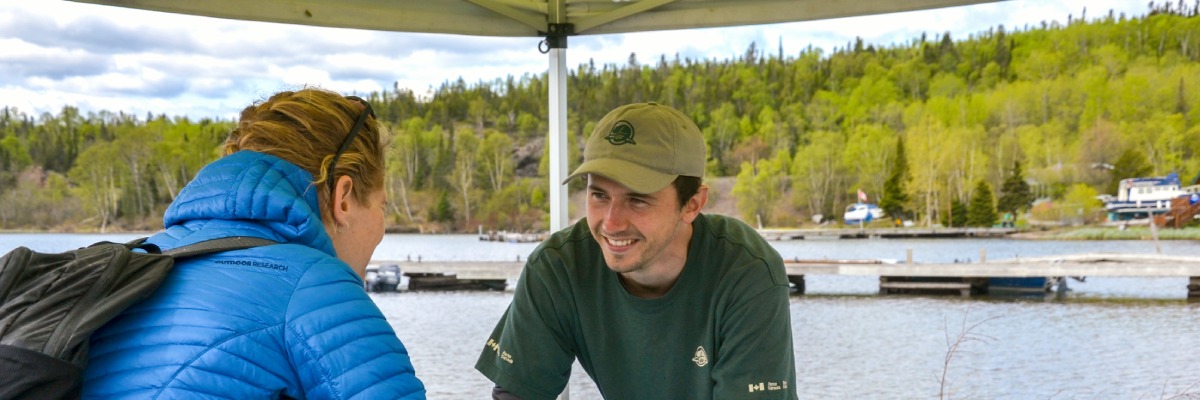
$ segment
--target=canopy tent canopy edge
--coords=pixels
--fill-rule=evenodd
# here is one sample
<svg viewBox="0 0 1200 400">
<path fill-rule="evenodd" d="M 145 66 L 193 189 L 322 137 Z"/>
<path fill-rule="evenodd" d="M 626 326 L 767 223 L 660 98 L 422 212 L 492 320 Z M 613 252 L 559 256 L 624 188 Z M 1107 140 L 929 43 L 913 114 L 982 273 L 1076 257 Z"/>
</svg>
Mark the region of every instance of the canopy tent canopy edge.
<svg viewBox="0 0 1200 400">
<path fill-rule="evenodd" d="M 864 0 L 842 1 L 818 0 L 506 0 L 259 0 L 253 1 L 231 0 L 180 1 L 174 0 L 71 0 L 78 2 L 231 19 L 330 27 L 407 32 L 440 33 L 483 36 L 544 37 L 551 23 L 565 23 L 574 25 L 572 35 L 589 35 L 782 23 L 923 10 L 995 2 L 999 0 Z"/>
</svg>

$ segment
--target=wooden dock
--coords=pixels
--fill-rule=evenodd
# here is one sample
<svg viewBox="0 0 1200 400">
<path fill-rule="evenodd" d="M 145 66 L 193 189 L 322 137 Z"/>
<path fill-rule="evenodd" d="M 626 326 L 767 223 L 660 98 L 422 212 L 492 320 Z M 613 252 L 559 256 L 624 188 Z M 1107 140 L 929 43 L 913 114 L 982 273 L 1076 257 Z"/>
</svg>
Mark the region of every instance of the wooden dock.
<svg viewBox="0 0 1200 400">
<path fill-rule="evenodd" d="M 452 261 L 435 261 L 415 262 L 380 260 L 370 263 L 374 265 L 397 264 L 404 274 L 412 273 L 431 274 L 454 275 L 461 279 L 489 280 L 502 279 L 517 279 L 525 262 L 508 261 L 504 262 Z"/>
<path fill-rule="evenodd" d="M 1064 277 L 1190 277 L 1188 288 L 1189 298 L 1200 298 L 1200 257 L 1167 256 L 1150 254 L 1123 254 L 1091 253 L 1059 256 L 998 260 L 979 263 L 886 263 L 875 260 L 821 260 L 785 261 L 785 268 L 790 279 L 803 294 L 805 276 L 816 275 L 877 276 L 881 277 L 881 293 L 888 293 L 888 289 L 916 289 L 945 290 L 956 293 L 966 290 L 977 290 L 981 278 Z M 523 267 L 524 262 L 473 262 L 435 261 L 417 262 L 380 260 L 373 265 L 397 264 L 405 274 L 455 275 L 458 279 L 481 280 L 517 280 Z"/>
<path fill-rule="evenodd" d="M 1016 228 L 857 228 L 850 227 L 834 229 L 759 229 L 758 231 L 766 240 L 818 240 L 841 239 L 896 238 L 960 238 L 1001 237 L 1017 232 Z"/>
<path fill-rule="evenodd" d="M 818 261 L 784 262 L 789 275 L 859 275 L 939 277 L 1035 277 L 1060 276 L 1156 277 L 1200 276 L 1200 257 L 1185 257 L 1148 254 L 1115 254 L 1092 253 L 1086 254 L 1000 260 L 978 263 L 944 263 L 932 264 L 912 263 L 848 263 L 832 260 L 828 264 Z"/>
<path fill-rule="evenodd" d="M 478 237 L 480 241 L 504 242 L 511 243 L 539 243 L 543 241 L 548 237 L 548 233 L 529 233 L 507 232 L 503 231 L 499 232 L 491 231 L 485 233 L 481 231 Z"/>
</svg>

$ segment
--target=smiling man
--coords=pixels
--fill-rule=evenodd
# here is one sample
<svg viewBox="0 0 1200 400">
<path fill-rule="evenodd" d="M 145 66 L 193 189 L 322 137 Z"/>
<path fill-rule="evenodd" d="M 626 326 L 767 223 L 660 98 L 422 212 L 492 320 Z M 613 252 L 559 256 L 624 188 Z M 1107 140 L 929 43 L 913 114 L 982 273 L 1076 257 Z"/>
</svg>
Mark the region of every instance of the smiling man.
<svg viewBox="0 0 1200 400">
<path fill-rule="evenodd" d="M 702 134 L 691 120 L 675 109 L 649 102 L 619 107 L 601 119 L 585 146 L 585 162 L 566 179 L 587 178 L 587 218 L 551 236 L 530 255 L 511 303 L 488 340 L 475 367 L 495 383 L 494 399 L 554 399 L 566 386 L 573 361 L 577 359 L 607 399 L 795 399 L 795 369 L 786 274 L 780 256 L 753 229 L 734 219 L 700 213 L 708 198 L 708 187 L 702 184 L 707 152 Z"/>
</svg>

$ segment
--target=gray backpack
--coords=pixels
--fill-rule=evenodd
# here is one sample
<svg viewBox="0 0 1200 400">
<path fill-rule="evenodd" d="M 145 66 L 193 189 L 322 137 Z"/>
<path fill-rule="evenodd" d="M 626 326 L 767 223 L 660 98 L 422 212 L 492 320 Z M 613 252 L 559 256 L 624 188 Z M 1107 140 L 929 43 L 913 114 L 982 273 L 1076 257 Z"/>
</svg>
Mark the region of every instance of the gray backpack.
<svg viewBox="0 0 1200 400">
<path fill-rule="evenodd" d="M 0 257 L 0 399 L 55 399 L 79 397 L 90 335 L 131 305 L 151 295 L 157 288 L 177 259 L 273 244 L 278 242 L 254 237 L 229 237 L 206 241 L 162 252 L 143 238 L 126 243 L 99 242 L 88 247 L 61 253 L 38 253 L 22 246 Z"/>
</svg>

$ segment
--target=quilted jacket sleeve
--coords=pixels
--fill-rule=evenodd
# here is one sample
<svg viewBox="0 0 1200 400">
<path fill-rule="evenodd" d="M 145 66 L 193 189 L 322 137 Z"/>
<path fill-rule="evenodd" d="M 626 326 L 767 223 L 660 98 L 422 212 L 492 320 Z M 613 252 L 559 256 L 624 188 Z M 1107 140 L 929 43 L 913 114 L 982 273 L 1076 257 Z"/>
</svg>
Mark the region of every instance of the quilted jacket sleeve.
<svg viewBox="0 0 1200 400">
<path fill-rule="evenodd" d="M 312 399 L 425 399 L 425 389 L 415 374 L 407 351 L 381 312 L 364 291 L 358 277 L 343 265 L 312 265 L 300 280 L 288 306 L 285 337 L 292 361 L 304 391 L 300 396 Z"/>
</svg>

